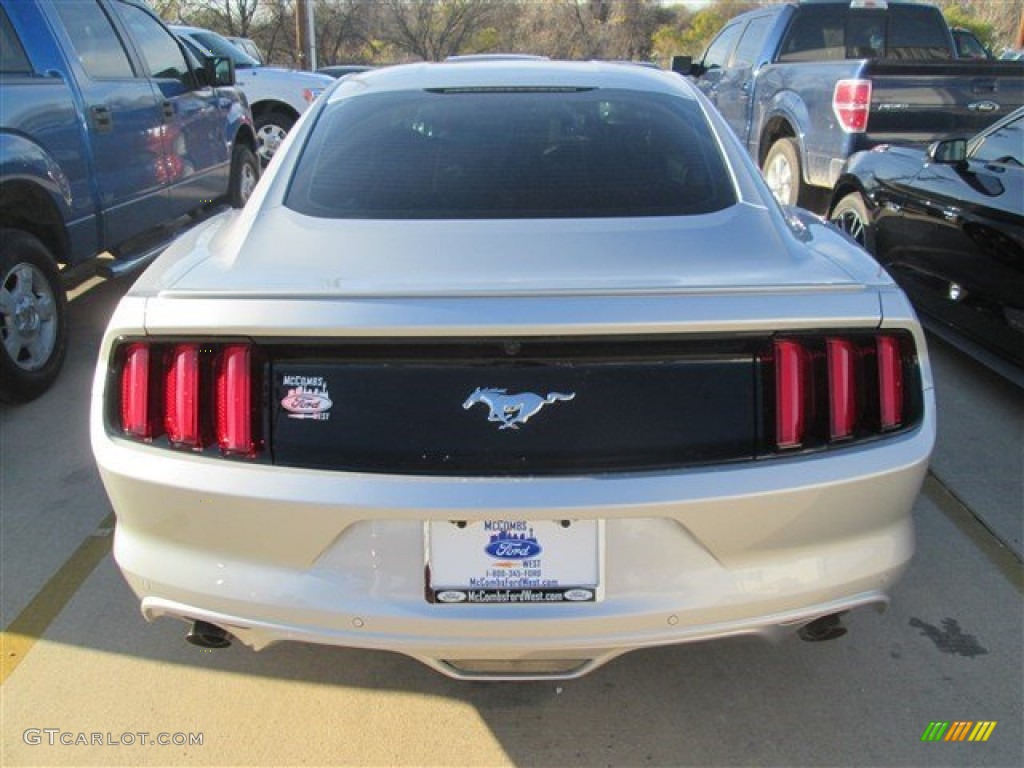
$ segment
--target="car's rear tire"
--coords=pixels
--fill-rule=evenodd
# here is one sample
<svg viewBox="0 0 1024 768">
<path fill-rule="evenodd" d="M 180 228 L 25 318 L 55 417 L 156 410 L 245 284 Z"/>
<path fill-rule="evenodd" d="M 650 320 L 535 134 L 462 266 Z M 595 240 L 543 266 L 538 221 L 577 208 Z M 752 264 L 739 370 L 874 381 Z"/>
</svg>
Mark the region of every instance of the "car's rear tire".
<svg viewBox="0 0 1024 768">
<path fill-rule="evenodd" d="M 804 195 L 804 187 L 798 145 L 794 138 L 786 137 L 776 141 L 769 150 L 762 167 L 764 177 L 775 198 L 783 205 L 800 205 Z"/>
<path fill-rule="evenodd" d="M 296 121 L 296 117 L 279 110 L 264 111 L 254 118 L 257 141 L 257 155 L 265 168 Z"/>
<path fill-rule="evenodd" d="M 67 337 L 66 298 L 55 261 L 45 245 L 35 236 L 21 230 L 0 229 L 0 400 L 8 402 L 26 402 L 44 393 L 55 381 L 65 358 Z"/>
<path fill-rule="evenodd" d="M 251 196 L 260 175 L 260 164 L 255 155 L 245 144 L 236 144 L 233 148 L 230 176 L 228 197 L 230 205 L 235 208 L 242 208 Z"/>
<path fill-rule="evenodd" d="M 857 192 L 851 192 L 840 199 L 829 215 L 829 220 L 836 226 L 847 234 L 870 253 L 873 249 L 873 234 L 870 223 L 870 217 L 865 203 L 861 195 Z"/>
</svg>

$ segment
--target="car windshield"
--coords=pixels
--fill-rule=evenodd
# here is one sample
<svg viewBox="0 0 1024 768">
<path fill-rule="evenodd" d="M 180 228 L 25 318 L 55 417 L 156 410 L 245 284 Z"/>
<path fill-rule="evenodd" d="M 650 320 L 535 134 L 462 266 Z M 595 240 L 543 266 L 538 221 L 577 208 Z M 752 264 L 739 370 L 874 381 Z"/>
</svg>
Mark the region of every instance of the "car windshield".
<svg viewBox="0 0 1024 768">
<path fill-rule="evenodd" d="M 327 105 L 302 153 L 286 199 L 286 206 L 308 215 L 333 218 L 428 219 L 531 218 L 688 215 L 720 210 L 736 202 L 731 178 L 708 123 L 695 101 L 665 94 L 603 89 L 531 89 L 527 88 L 396 92 L 355 96 Z"/>
<path fill-rule="evenodd" d="M 193 40 L 201 47 L 200 52 L 206 56 L 221 56 L 231 58 L 236 68 L 251 68 L 259 66 L 259 62 L 226 39 L 215 33 L 207 31 L 193 31 L 188 33 Z"/>
</svg>

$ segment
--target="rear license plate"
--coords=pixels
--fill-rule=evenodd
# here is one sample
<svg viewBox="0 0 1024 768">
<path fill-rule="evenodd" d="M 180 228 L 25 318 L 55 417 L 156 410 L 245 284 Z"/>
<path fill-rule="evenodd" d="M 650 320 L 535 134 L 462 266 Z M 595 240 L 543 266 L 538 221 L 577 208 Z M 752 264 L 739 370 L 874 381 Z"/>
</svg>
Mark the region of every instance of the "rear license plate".
<svg viewBox="0 0 1024 768">
<path fill-rule="evenodd" d="M 594 520 L 548 521 L 489 520 L 463 523 L 433 521 L 426 523 L 427 561 L 427 599 L 436 603 L 543 603 L 594 602 L 602 599 L 603 521 Z"/>
</svg>

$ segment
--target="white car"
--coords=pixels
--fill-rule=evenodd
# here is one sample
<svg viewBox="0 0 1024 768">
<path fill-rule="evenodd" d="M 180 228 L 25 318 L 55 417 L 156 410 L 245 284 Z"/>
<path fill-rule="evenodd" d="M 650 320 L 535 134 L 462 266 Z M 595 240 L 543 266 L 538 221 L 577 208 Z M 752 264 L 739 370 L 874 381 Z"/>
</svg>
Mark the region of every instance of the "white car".
<svg viewBox="0 0 1024 768">
<path fill-rule="evenodd" d="M 257 135 L 257 154 L 265 167 L 298 118 L 319 95 L 333 82 L 333 78 L 322 74 L 272 67 L 261 66 L 259 61 L 219 34 L 202 28 L 170 25 L 170 28 L 202 62 L 202 57 L 214 55 L 231 58 L 235 65 L 236 83 L 248 99 Z"/>
<path fill-rule="evenodd" d="M 737 635 L 793 632 L 815 640 L 842 635 L 838 613 L 882 604 L 913 553 L 911 512 L 936 436 L 933 385 L 922 331 L 905 296 L 876 262 L 831 225 L 777 205 L 746 153 L 704 97 L 678 75 L 623 64 L 491 61 L 408 65 L 338 81 L 301 120 L 247 205 L 190 231 L 160 258 L 121 301 L 104 336 L 93 392 L 91 444 L 117 517 L 114 556 L 148 618 L 175 617 L 191 624 L 190 640 L 207 648 L 238 640 L 256 650 L 286 639 L 401 652 L 462 679 L 569 678 L 634 649 Z"/>
</svg>

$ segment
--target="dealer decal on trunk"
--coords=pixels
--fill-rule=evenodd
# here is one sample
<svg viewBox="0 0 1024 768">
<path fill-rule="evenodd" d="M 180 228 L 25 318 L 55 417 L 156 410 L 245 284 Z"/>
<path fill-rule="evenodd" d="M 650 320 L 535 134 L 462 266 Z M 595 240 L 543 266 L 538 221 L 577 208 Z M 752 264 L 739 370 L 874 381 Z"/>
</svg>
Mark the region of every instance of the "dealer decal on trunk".
<svg viewBox="0 0 1024 768">
<path fill-rule="evenodd" d="M 288 418 L 297 419 L 308 419 L 324 421 L 328 420 L 330 416 L 329 412 L 333 404 L 326 383 L 322 377 L 311 377 L 292 375 L 282 377 L 282 385 L 289 388 L 286 395 L 281 401 L 281 406 L 288 411 Z"/>
</svg>

